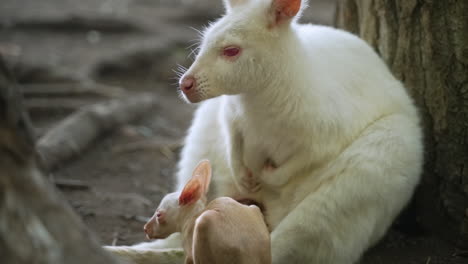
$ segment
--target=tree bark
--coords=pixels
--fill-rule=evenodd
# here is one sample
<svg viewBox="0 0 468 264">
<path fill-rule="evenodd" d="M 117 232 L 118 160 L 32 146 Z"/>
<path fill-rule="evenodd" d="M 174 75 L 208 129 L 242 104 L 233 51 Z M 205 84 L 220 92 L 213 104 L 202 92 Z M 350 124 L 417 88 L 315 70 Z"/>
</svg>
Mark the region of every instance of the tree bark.
<svg viewBox="0 0 468 264">
<path fill-rule="evenodd" d="M 424 123 L 425 135 L 426 162 L 422 181 L 415 196 L 415 201 L 418 219 L 422 226 L 438 233 L 462 246 L 468 247 L 468 65 L 468 0 L 447 0 L 443 1 L 427 0 L 340 0 L 337 7 L 336 20 L 337 26 L 358 35 L 372 45 L 386 62 L 396 77 L 403 81 L 419 108 Z"/>
<path fill-rule="evenodd" d="M 27 264 L 32 263 L 42 264 L 117 263 L 112 257 L 103 251 L 90 233 L 78 219 L 68 206 L 45 179 L 36 166 L 33 139 L 27 115 L 23 108 L 20 94 L 17 87 L 13 84 L 12 77 L 0 57 L 0 253 L 1 263 Z"/>
</svg>

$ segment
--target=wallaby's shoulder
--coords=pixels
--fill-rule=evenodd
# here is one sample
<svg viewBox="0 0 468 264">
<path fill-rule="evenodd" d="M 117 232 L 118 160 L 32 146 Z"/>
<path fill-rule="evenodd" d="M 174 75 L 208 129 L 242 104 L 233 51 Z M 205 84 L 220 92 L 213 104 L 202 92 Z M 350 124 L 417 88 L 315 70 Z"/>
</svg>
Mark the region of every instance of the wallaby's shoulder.
<svg viewBox="0 0 468 264">
<path fill-rule="evenodd" d="M 316 40 L 316 42 L 323 43 L 339 41 L 344 41 L 349 44 L 362 45 L 368 46 L 364 41 L 355 35 L 349 32 L 329 26 L 322 25 L 308 24 L 293 24 L 294 29 L 302 39 Z"/>
<path fill-rule="evenodd" d="M 296 24 L 294 27 L 301 45 L 304 48 L 310 68 L 314 67 L 315 76 L 323 76 L 333 71 L 333 78 L 338 78 L 352 80 L 357 80 L 358 76 L 366 76 L 372 73 L 379 75 L 384 74 L 388 80 L 393 80 L 388 68 L 377 53 L 367 42 L 355 35 L 340 29 L 325 26 L 306 24 Z M 377 82 L 382 80 L 377 78 Z"/>
<path fill-rule="evenodd" d="M 357 36 L 349 32 L 328 26 L 308 24 L 294 24 L 294 29 L 297 33 L 299 39 L 305 47 L 312 51 L 321 52 L 325 52 L 324 56 L 329 52 L 335 54 L 345 53 L 348 55 L 370 57 L 375 60 L 379 60 L 378 56 L 371 46 Z"/>
</svg>

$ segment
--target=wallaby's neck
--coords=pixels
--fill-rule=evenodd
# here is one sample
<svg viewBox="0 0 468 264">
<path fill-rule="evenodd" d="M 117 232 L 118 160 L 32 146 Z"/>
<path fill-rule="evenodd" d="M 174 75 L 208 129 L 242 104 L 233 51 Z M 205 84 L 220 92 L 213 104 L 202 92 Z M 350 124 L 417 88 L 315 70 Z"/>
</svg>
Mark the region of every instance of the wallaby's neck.
<svg viewBox="0 0 468 264">
<path fill-rule="evenodd" d="M 239 95 L 237 99 L 241 108 L 249 114 L 253 113 L 255 115 L 264 118 L 294 122 L 295 119 L 302 120 L 303 115 L 306 114 L 304 110 L 312 105 L 316 104 L 315 99 L 311 97 L 310 88 L 312 70 L 307 63 L 307 59 L 303 56 L 307 53 L 302 44 L 294 28 L 280 41 L 278 49 L 279 51 L 277 63 L 268 67 L 275 67 L 269 76 L 257 76 L 266 80 L 260 85 L 263 87 L 255 87 L 255 89 L 249 89 L 244 93 Z"/>
</svg>

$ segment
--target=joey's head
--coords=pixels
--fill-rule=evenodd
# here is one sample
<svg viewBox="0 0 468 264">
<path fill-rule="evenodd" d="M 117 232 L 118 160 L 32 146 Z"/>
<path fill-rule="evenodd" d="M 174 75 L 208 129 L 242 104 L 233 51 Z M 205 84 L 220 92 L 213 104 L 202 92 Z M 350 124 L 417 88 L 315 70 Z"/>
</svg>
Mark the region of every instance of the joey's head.
<svg viewBox="0 0 468 264">
<path fill-rule="evenodd" d="M 166 195 L 161 201 L 153 216 L 150 219 L 144 226 L 144 230 L 148 238 L 155 239 L 161 239 L 166 238 L 173 233 L 178 232 L 179 224 L 180 212 L 181 208 L 179 206 L 178 202 L 179 192 L 174 192 Z"/>
<path fill-rule="evenodd" d="M 179 82 L 180 91 L 187 102 L 195 103 L 222 95 L 230 95 L 253 92 L 257 92 L 261 89 L 265 89 L 280 76 L 286 60 L 293 58 L 288 58 L 288 49 L 292 49 L 290 40 L 293 35 L 292 25 L 299 16 L 303 7 L 306 6 L 306 0 L 223 0 L 226 8 L 226 14 L 220 19 L 204 30 L 200 47 L 195 60 L 189 69 L 184 73 Z"/>
<path fill-rule="evenodd" d="M 144 226 L 144 230 L 148 238 L 157 239 L 163 239 L 176 232 L 181 232 L 184 225 L 187 221 L 191 221 L 192 217 L 202 212 L 206 205 L 206 195 L 208 191 L 211 178 L 211 167 L 209 161 L 205 160 L 199 163 L 193 172 L 192 177 L 187 183 L 182 191 L 183 192 L 175 192 L 167 194 L 161 201 L 156 211 L 149 221 Z"/>
</svg>

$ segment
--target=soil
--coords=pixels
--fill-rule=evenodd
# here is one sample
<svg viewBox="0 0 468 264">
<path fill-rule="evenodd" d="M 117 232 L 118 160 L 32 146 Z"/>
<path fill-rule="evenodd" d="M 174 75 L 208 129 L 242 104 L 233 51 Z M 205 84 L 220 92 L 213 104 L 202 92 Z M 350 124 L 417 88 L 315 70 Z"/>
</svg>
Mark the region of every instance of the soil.
<svg viewBox="0 0 468 264">
<path fill-rule="evenodd" d="M 51 173 L 51 179 L 80 180 L 86 188 L 60 187 L 61 193 L 87 225 L 95 232 L 103 244 L 129 245 L 146 240 L 141 228 L 163 195 L 171 191 L 174 181 L 173 176 L 180 149 L 171 149 L 164 146 L 164 142 L 177 142 L 183 138 L 190 123 L 194 107 L 184 103 L 178 97 L 172 70 L 179 64 L 189 66 L 190 62 L 188 46 L 197 39 L 197 32 L 189 27 L 199 28 L 222 13 L 221 1 L 159 0 L 87 0 L 79 1 L 67 0 L 2 0 L 0 4 L 0 52 L 14 70 L 19 82 L 25 87 L 40 84 L 61 84 L 94 82 L 123 88 L 132 92 L 149 91 L 155 93 L 160 99 L 159 105 L 138 120 L 117 129 L 95 141 L 89 149 Z M 393 228 L 384 240 L 366 254 L 361 263 L 369 264 L 406 263 L 443 264 L 468 263 L 467 254 L 424 231 Z M 80 106 L 106 99 L 101 97 L 69 95 L 65 96 L 42 98 L 35 95 L 25 99 L 39 136 Z M 302 20 L 325 24 L 332 24 L 335 1 L 315 0 L 310 2 L 310 7 Z M 148 142 L 137 149 L 124 148 L 133 142 Z"/>
</svg>

